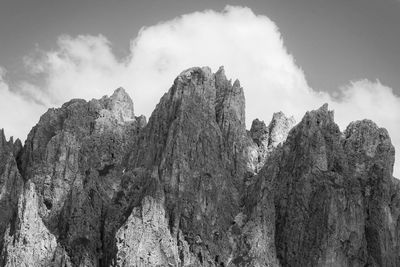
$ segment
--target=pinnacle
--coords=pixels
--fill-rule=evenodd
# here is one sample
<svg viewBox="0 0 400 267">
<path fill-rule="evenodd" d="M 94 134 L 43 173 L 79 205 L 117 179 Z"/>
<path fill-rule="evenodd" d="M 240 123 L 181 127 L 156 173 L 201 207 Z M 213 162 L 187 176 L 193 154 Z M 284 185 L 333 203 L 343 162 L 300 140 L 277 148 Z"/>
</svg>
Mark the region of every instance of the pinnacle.
<svg viewBox="0 0 400 267">
<path fill-rule="evenodd" d="M 3 127 L 1 130 L 0 128 L 0 148 L 3 148 L 6 142 L 6 139 Z"/>
<path fill-rule="evenodd" d="M 133 102 L 131 98 L 124 88 L 120 87 L 116 89 L 109 99 L 110 99 L 110 103 L 108 104 L 108 108 L 123 121 L 130 121 L 135 118 L 134 117 L 134 107 Z"/>
<path fill-rule="evenodd" d="M 210 68 L 206 66 L 207 67 L 195 67 L 189 68 L 181 72 L 178 76 L 178 78 L 183 78 L 190 79 L 194 73 L 200 73 L 205 76 L 209 76 L 213 73 L 212 72 Z"/>
<path fill-rule="evenodd" d="M 240 88 L 241 87 L 240 82 L 238 79 L 236 79 L 233 84 L 233 87 L 236 88 Z"/>
<path fill-rule="evenodd" d="M 215 74 L 216 76 L 225 77 L 226 77 L 225 75 L 225 71 L 224 66 L 220 66 L 218 70 Z"/>
<path fill-rule="evenodd" d="M 131 99 L 129 95 L 123 87 L 118 87 L 120 88 L 117 88 L 111 96 L 110 98 L 113 99 L 122 99 L 127 98 Z"/>
<path fill-rule="evenodd" d="M 328 103 L 324 103 L 318 110 L 325 111 L 327 112 L 328 110 Z"/>
</svg>

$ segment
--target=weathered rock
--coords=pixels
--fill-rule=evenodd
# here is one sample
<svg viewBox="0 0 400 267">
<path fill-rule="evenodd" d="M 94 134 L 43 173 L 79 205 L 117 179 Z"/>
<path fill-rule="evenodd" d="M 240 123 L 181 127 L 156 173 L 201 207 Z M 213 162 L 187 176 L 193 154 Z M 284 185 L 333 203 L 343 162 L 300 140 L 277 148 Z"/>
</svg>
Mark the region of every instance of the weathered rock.
<svg viewBox="0 0 400 267">
<path fill-rule="evenodd" d="M 157 106 L 147 124 L 143 116 L 135 117 L 132 101 L 122 88 L 117 89 L 112 96 L 90 101 L 75 99 L 45 113 L 30 133 L 24 147 L 19 140 L 6 141 L 3 131 L 0 132 L 0 266 L 239 266 L 400 266 L 400 182 L 392 177 L 394 150 L 387 132 L 368 120 L 353 122 L 342 134 L 334 121 L 333 114 L 326 105 L 315 111 L 307 112 L 301 122 L 294 127 L 294 120 L 279 112 L 275 114 L 267 127 L 263 121 L 254 120 L 250 130 L 246 132 L 244 94 L 239 82 L 227 80 L 222 67 L 214 75 L 209 68 L 191 68 L 181 73 Z"/>
<path fill-rule="evenodd" d="M 17 207 L 19 194 L 21 193 L 23 185 L 23 180 L 19 173 L 15 159 L 19 151 L 18 144 L 18 139 L 14 144 L 12 138 L 7 142 L 3 129 L 0 129 L 0 254 L 3 248 L 4 239 L 6 235 L 6 230 L 11 221 L 16 219 L 17 213 Z M 2 265 L 3 257 L 0 257 L 0 265 Z"/>
<path fill-rule="evenodd" d="M 252 146 L 250 146 L 253 154 L 253 164 L 252 168 L 257 174 L 264 165 L 268 157 L 275 149 L 279 145 L 285 141 L 289 132 L 295 124 L 295 121 L 293 117 L 287 117 L 281 112 L 273 113 L 273 117 L 270 123 L 267 128 L 264 122 L 257 119 L 253 120 L 249 134 L 251 138 L 255 144 Z"/>
<path fill-rule="evenodd" d="M 281 143 L 285 141 L 289 133 L 289 132 L 295 124 L 295 119 L 292 117 L 286 117 L 284 113 L 282 112 L 278 112 L 273 114 L 273 117 L 268 127 L 269 129 L 269 140 L 268 145 L 271 149 L 276 147 Z"/>
<path fill-rule="evenodd" d="M 399 232 L 400 228 L 399 213 L 399 191 L 392 189 L 397 188 L 398 181 L 394 182 L 392 177 L 394 161 L 394 149 L 386 129 L 380 128 L 374 123 L 368 120 L 364 120 L 351 123 L 347 128 L 345 132 L 345 141 L 342 143 L 349 162 L 349 172 L 352 178 L 359 181 L 364 198 L 365 233 L 366 247 L 368 254 L 368 263 L 372 266 L 400 266 L 400 261 Z"/>
<path fill-rule="evenodd" d="M 122 226 L 116 235 L 118 251 L 117 258 L 117 266 L 178 266 L 179 262 L 178 249 L 176 241 L 172 237 L 169 228 L 168 221 L 166 220 L 164 207 L 162 199 L 158 200 L 146 195 L 143 199 L 140 207 L 135 207 L 128 219 Z"/>
<path fill-rule="evenodd" d="M 260 121 L 259 119 L 255 119 L 252 123 L 250 131 L 250 135 L 252 139 L 256 144 L 257 146 L 261 147 L 268 148 L 269 134 L 269 130 L 265 124 L 264 121 Z"/>
<path fill-rule="evenodd" d="M 267 162 L 258 181 L 263 196 L 272 193 L 274 197 L 275 213 L 275 240 L 277 255 L 282 266 L 397 266 L 399 262 L 398 237 L 396 233 L 398 213 L 398 191 L 393 190 L 392 174 L 394 151 L 386 131 L 367 121 L 350 124 L 343 137 L 333 119 L 333 114 L 325 105 L 316 111 L 308 112 L 300 123 L 293 128 L 282 148 L 278 149 Z"/>
<path fill-rule="evenodd" d="M 57 247 L 57 242 L 56 238 L 45 226 L 39 216 L 38 208 L 38 200 L 34 184 L 29 181 L 26 185 L 23 192 L 20 196 L 18 202 L 18 214 L 16 220 L 10 224 L 5 234 L 4 249 L 2 252 L 4 260 L 4 266 L 50 266 L 54 253 Z"/>
<path fill-rule="evenodd" d="M 238 209 L 246 163 L 244 145 L 248 141 L 246 136 L 244 112 L 244 100 L 243 91 L 237 81 L 232 85 L 226 78 L 222 69 L 213 75 L 209 68 L 194 68 L 185 71 L 176 79 L 171 89 L 161 100 L 142 133 L 138 147 L 131 156 L 131 170 L 145 166 L 149 177 L 154 168 L 159 180 L 157 187 L 164 191 L 165 199 L 164 208 L 173 240 L 178 247 L 181 265 L 186 266 L 191 264 L 206 266 L 228 263 L 234 254 L 230 236 L 230 228 Z M 153 247 L 148 245 L 146 252 L 151 253 Z M 119 233 L 133 232 L 128 228 Z M 123 245 L 119 250 L 126 251 Z"/>
<path fill-rule="evenodd" d="M 62 258 L 70 258 L 73 265 L 97 266 L 107 259 L 109 251 L 114 251 L 110 247 L 121 218 L 114 218 L 108 223 L 114 226 L 105 226 L 108 209 L 113 205 L 112 200 L 116 195 L 122 179 L 124 157 L 130 149 L 140 129 L 145 123 L 145 118 L 141 118 L 139 123 L 134 116 L 132 101 L 122 88 L 116 90 L 112 96 L 88 102 L 78 99 L 72 100 L 58 109 L 51 109 L 42 116 L 39 122 L 33 129 L 29 135 L 20 159 L 22 174 L 27 182 L 34 184 L 35 198 L 38 203 L 36 220 L 41 220 L 50 233 L 57 239 L 59 246 L 65 248 L 65 252 L 60 253 Z M 17 232 L 14 237 L 22 234 Z M 105 233 L 106 227 L 110 232 Z M 33 225 L 30 231 L 34 231 Z M 31 238 L 37 238 L 34 234 Z M 52 243 L 47 245 L 53 247 Z"/>
</svg>

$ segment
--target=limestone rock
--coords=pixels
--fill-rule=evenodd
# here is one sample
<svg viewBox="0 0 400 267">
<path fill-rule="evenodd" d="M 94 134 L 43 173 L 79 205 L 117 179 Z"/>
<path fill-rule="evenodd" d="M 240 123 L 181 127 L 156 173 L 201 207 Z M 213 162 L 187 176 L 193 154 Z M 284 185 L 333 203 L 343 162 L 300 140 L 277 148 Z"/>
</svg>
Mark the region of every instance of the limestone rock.
<svg viewBox="0 0 400 267">
<path fill-rule="evenodd" d="M 9 226 L 5 234 L 4 247 L 2 253 L 2 257 L 5 259 L 4 266 L 50 266 L 57 244 L 56 237 L 50 233 L 48 229 L 46 228 L 38 214 L 38 200 L 34 184 L 30 182 L 28 182 L 25 187 L 18 201 L 18 214 L 16 219 Z"/>
<path fill-rule="evenodd" d="M 6 237 L 6 230 L 12 220 L 14 220 L 17 215 L 17 211 L 18 199 L 23 187 L 23 181 L 17 168 L 16 157 L 19 152 L 19 146 L 20 142 L 18 139 L 14 144 L 11 137 L 8 142 L 5 137 L 4 130 L 0 128 L 0 252 L 2 251 L 5 237 Z M 0 257 L 0 266 L 4 258 Z"/>
<path fill-rule="evenodd" d="M 325 105 L 318 110 L 307 113 L 299 124 L 293 128 L 282 148 L 278 149 L 267 163 L 258 183 L 263 183 L 274 189 L 264 189 L 274 194 L 275 218 L 275 240 L 277 255 L 282 266 L 399 266 L 398 236 L 395 232 L 398 227 L 398 191 L 393 190 L 394 184 L 392 178 L 394 151 L 386 131 L 377 127 L 369 121 L 357 122 L 350 125 L 343 136 L 333 120 L 333 114 Z"/>
<path fill-rule="evenodd" d="M 268 127 L 269 129 L 269 139 L 268 146 L 271 147 L 276 147 L 281 143 L 285 141 L 289 132 L 295 124 L 295 119 L 292 117 L 286 117 L 284 113 L 282 112 L 278 112 L 273 114 L 273 117 Z"/>
<path fill-rule="evenodd" d="M 140 207 L 134 208 L 128 219 L 122 226 L 116 235 L 118 251 L 117 258 L 117 266 L 178 266 L 179 262 L 177 242 L 171 236 L 165 214 L 163 203 L 147 195 L 143 199 Z"/>
<path fill-rule="evenodd" d="M 96 266 L 110 260 L 113 251 L 112 241 L 122 218 L 106 220 L 108 211 L 114 205 L 113 200 L 115 198 L 123 176 L 123 160 L 139 132 L 145 123 L 145 118 L 140 118 L 140 122 L 137 122 L 133 112 L 133 105 L 132 101 L 122 88 L 118 88 L 111 97 L 104 97 L 98 101 L 94 99 L 88 102 L 78 99 L 74 99 L 57 109 L 51 109 L 42 116 L 39 122 L 30 133 L 20 157 L 22 175 L 27 182 L 34 184 L 35 198 L 38 202 L 37 215 L 38 220 L 42 220 L 46 228 L 57 240 L 57 244 L 66 250 L 60 254 L 62 258 L 69 258 L 73 265 Z M 106 227 L 110 232 L 105 232 Z"/>
<path fill-rule="evenodd" d="M 256 119 L 252 122 L 251 128 L 249 134 L 251 138 L 255 144 L 251 147 L 254 152 L 253 161 L 253 168 L 256 173 L 263 167 L 269 155 L 281 144 L 285 141 L 290 131 L 295 124 L 295 121 L 293 117 L 286 117 L 283 112 L 278 112 L 273 114 L 273 118 L 267 127 L 263 121 Z"/>
<path fill-rule="evenodd" d="M 269 130 L 265 124 L 264 121 L 260 121 L 259 119 L 255 119 L 252 123 L 250 131 L 250 135 L 252 139 L 256 144 L 257 146 L 262 147 L 268 148 L 269 134 Z"/>
<path fill-rule="evenodd" d="M 230 225 L 238 211 L 245 167 L 245 156 L 244 145 L 247 141 L 244 116 L 244 98 L 242 89 L 237 82 L 232 85 L 222 73 L 222 68 L 217 74 L 212 74 L 209 68 L 192 68 L 181 73 L 175 81 L 168 93 L 164 95 L 151 117 L 140 138 L 140 142 L 130 157 L 131 169 L 133 171 L 141 167 L 146 168 L 148 175 L 143 179 L 150 179 L 153 168 L 157 174 L 156 188 L 162 189 L 165 195 L 165 215 L 169 223 L 172 238 L 178 243 L 179 259 L 183 266 L 212 266 L 228 263 L 233 254 L 230 236 Z M 150 254 L 153 248 L 149 246 L 147 250 Z"/>
<path fill-rule="evenodd" d="M 400 182 L 393 177 L 394 150 L 387 131 L 368 120 L 352 122 L 342 134 L 334 121 L 334 115 L 325 104 L 318 110 L 307 112 L 299 124 L 281 112 L 274 114 L 270 124 L 254 119 L 250 130 L 246 132 L 244 91 L 239 82 L 227 80 L 222 66 L 215 74 L 207 67 L 195 67 L 182 72 L 162 98 L 147 122 L 145 116 L 134 116 L 133 102 L 121 87 L 111 95 L 89 101 L 74 99 L 55 109 L 49 109 L 32 130 L 23 147 L 20 141 L 6 140 L 1 129 L 0 138 L 0 266 L 214 266 L 400 266 Z"/>
</svg>

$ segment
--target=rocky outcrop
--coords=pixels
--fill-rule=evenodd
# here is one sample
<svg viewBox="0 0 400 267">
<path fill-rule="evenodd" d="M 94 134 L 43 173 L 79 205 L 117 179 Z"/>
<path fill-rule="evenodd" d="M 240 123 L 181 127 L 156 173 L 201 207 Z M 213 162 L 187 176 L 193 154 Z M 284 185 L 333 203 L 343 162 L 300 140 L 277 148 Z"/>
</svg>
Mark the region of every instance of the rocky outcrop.
<svg viewBox="0 0 400 267">
<path fill-rule="evenodd" d="M 343 135 L 333 120 L 333 114 L 325 105 L 316 111 L 308 112 L 300 123 L 293 128 L 283 146 L 267 161 L 266 165 L 258 179 L 257 184 L 261 189 L 259 199 L 273 193 L 275 213 L 275 246 L 278 259 L 282 266 L 398 266 L 400 253 L 398 243 L 398 198 L 397 183 L 393 181 L 392 173 L 394 156 L 394 150 L 386 130 L 378 127 L 368 120 L 351 123 Z"/>
<path fill-rule="evenodd" d="M 5 234 L 3 256 L 5 260 L 4 266 L 23 266 L 28 264 L 31 266 L 48 266 L 50 265 L 57 247 L 57 242 L 56 238 L 45 226 L 39 216 L 38 207 L 38 201 L 34 183 L 28 182 L 18 200 L 18 213 L 16 218 L 16 222 L 10 225 Z"/>
<path fill-rule="evenodd" d="M 178 266 L 179 260 L 177 242 L 172 238 L 166 218 L 162 200 L 157 200 L 149 196 L 145 196 L 142 201 L 140 207 L 135 207 L 128 219 L 122 226 L 116 235 L 118 251 L 117 258 L 117 266 L 160 266 L 164 265 L 168 266 Z"/>
<path fill-rule="evenodd" d="M 148 176 L 143 179 L 153 179 L 155 187 L 152 191 L 162 190 L 165 196 L 164 207 L 171 234 L 179 253 L 179 261 L 182 266 L 193 265 L 212 266 L 229 262 L 235 252 L 230 228 L 239 208 L 245 168 L 245 146 L 247 139 L 245 127 L 243 91 L 238 82 L 232 83 L 226 79 L 222 68 L 214 75 L 209 68 L 194 68 L 185 71 L 180 74 L 169 91 L 158 104 L 140 138 L 140 142 L 130 157 L 132 171 L 143 167 L 147 169 Z M 152 246 L 148 246 L 146 252 L 152 254 Z M 132 231 L 128 228 L 119 233 Z M 158 232 L 153 230 L 153 235 Z"/>
<path fill-rule="evenodd" d="M 273 114 L 273 118 L 267 128 L 264 122 L 257 119 L 253 120 L 249 134 L 254 143 L 251 147 L 253 159 L 252 161 L 253 163 L 252 168 L 257 174 L 265 163 L 268 157 L 275 149 L 279 145 L 285 141 L 289 132 L 295 124 L 295 119 L 292 117 L 286 117 L 283 112 L 278 112 Z"/>
<path fill-rule="evenodd" d="M 58 109 L 51 109 L 42 116 L 39 122 L 31 131 L 19 159 L 21 172 L 25 181 L 25 191 L 18 207 L 18 216 L 29 221 L 34 220 L 36 224 L 28 225 L 19 219 L 17 230 L 10 233 L 12 240 L 24 240 L 20 237 L 26 234 L 28 242 L 9 242 L 5 248 L 5 261 L 13 260 L 12 255 L 18 255 L 17 251 L 24 251 L 28 253 L 40 243 L 42 247 L 48 248 L 46 259 L 65 254 L 70 258 L 72 265 L 89 266 L 97 266 L 107 259 L 108 251 L 113 251 L 112 241 L 120 223 L 118 218 L 107 219 L 109 210 L 113 208 L 113 201 L 121 185 L 124 158 L 138 133 L 145 123 L 144 118 L 134 118 L 132 101 L 122 88 L 116 90 L 112 96 L 87 102 L 79 99 L 72 100 Z M 33 205 L 26 214 L 25 202 Z M 40 239 L 41 233 L 49 238 Z M 61 247 L 61 250 L 56 250 L 56 246 Z"/>
<path fill-rule="evenodd" d="M 11 221 L 15 220 L 17 216 L 17 211 L 18 199 L 23 187 L 23 181 L 20 175 L 17 167 L 16 158 L 19 153 L 21 148 L 19 138 L 15 143 L 11 137 L 8 142 L 5 137 L 4 130 L 0 128 L 0 252 L 2 251 L 4 244 L 4 240 L 7 236 L 6 230 Z M 3 264 L 0 258 L 0 265 L 5 265 Z"/>
<path fill-rule="evenodd" d="M 20 141 L 7 140 L 0 131 L 0 266 L 277 266 L 400 266 L 399 220 L 400 208 L 400 183 L 392 177 L 394 150 L 387 131 L 367 120 L 351 123 L 342 134 L 326 104 L 316 111 L 307 112 L 299 124 L 281 112 L 275 113 L 269 125 L 257 119 L 253 121 L 250 131 L 246 131 L 244 93 L 239 81 L 228 81 L 222 67 L 214 74 L 206 67 L 186 69 L 175 80 L 171 88 L 161 99 L 147 123 L 143 116 L 135 117 L 132 100 L 121 87 L 113 95 L 89 101 L 74 99 L 59 108 L 48 110 L 32 130 L 23 147 Z"/>
</svg>

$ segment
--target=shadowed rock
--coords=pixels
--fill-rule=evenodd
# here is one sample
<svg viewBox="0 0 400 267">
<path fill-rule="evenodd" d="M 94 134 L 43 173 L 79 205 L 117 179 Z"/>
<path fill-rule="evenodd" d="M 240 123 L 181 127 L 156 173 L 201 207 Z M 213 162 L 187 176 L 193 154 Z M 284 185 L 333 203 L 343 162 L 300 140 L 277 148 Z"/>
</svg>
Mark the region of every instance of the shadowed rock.
<svg viewBox="0 0 400 267">
<path fill-rule="evenodd" d="M 267 128 L 264 122 L 257 119 L 253 120 L 249 134 L 255 145 L 251 146 L 253 153 L 253 168 L 256 173 L 263 167 L 269 155 L 281 144 L 285 141 L 289 132 L 295 124 L 295 121 L 293 117 L 288 118 L 281 112 L 273 113 L 273 117 Z"/>
<path fill-rule="evenodd" d="M 19 151 L 19 139 L 14 144 L 11 136 L 9 141 L 6 140 L 4 130 L 0 128 L 0 253 L 4 246 L 5 239 L 9 232 L 8 226 L 11 222 L 14 228 L 16 224 L 18 199 L 23 187 L 23 180 L 19 173 L 15 159 Z M 0 256 L 0 265 L 2 266 L 5 264 Z"/>
<path fill-rule="evenodd" d="M 231 84 L 220 69 L 216 74 L 212 74 L 209 68 L 192 68 L 181 73 L 175 81 L 168 93 L 163 96 L 142 133 L 140 145 L 131 156 L 132 172 L 143 166 L 147 169 L 147 176 L 143 179 L 153 179 L 156 186 L 153 194 L 160 194 L 165 196 L 164 204 L 160 207 L 164 210 L 174 242 L 178 249 L 178 262 L 184 266 L 191 265 L 203 265 L 227 263 L 236 251 L 232 238 L 231 226 L 239 206 L 245 168 L 245 155 L 244 144 L 248 141 L 246 136 L 244 112 L 244 98 L 243 91 L 238 82 Z M 150 246 L 140 252 L 143 259 L 149 259 L 143 264 L 152 265 L 147 253 L 155 256 L 162 247 L 155 249 Z M 119 256 L 124 251 L 129 251 L 137 242 L 134 237 L 131 242 L 124 241 L 124 245 L 119 245 Z M 141 225 L 139 220 L 138 224 L 132 224 L 126 229 L 120 229 L 119 236 L 128 234 Z M 156 238 L 158 231 L 152 229 L 151 240 Z M 120 257 L 117 261 L 122 264 L 125 259 Z"/>
<path fill-rule="evenodd" d="M 307 113 L 299 124 L 293 128 L 284 144 L 266 163 L 256 184 L 262 188 L 260 198 L 265 198 L 269 194 L 274 194 L 273 201 L 275 209 L 275 243 L 278 258 L 282 266 L 399 266 L 398 225 L 399 204 L 398 197 L 398 181 L 394 182 L 392 175 L 394 150 L 386 131 L 369 121 L 361 121 L 350 124 L 343 137 L 333 119 L 333 113 L 324 105 L 318 110 Z"/>
<path fill-rule="evenodd" d="M 48 110 L 29 134 L 23 148 L 20 141 L 6 140 L 4 131 L 0 129 L 0 266 L 263 266 L 400 266 L 399 247 L 400 182 L 393 178 L 394 150 L 387 131 L 368 120 L 352 122 L 342 134 L 334 121 L 334 115 L 325 104 L 320 109 L 308 112 L 298 124 L 281 112 L 275 113 L 268 125 L 257 119 L 253 121 L 250 131 L 246 131 L 244 93 L 239 81 L 232 82 L 226 78 L 223 67 L 213 74 L 208 67 L 195 67 L 182 72 L 156 107 L 147 124 L 145 116 L 135 117 L 132 100 L 121 87 L 111 95 L 89 101 L 74 98 L 60 108 Z"/>
<path fill-rule="evenodd" d="M 10 234 L 14 240 L 25 234 L 29 242 L 8 242 L 5 257 L 7 262 L 24 262 L 24 257 L 33 264 L 43 265 L 42 258 L 26 258 L 29 253 L 40 253 L 35 251 L 37 241 L 49 249 L 43 257 L 57 262 L 59 257 L 70 258 L 72 265 L 97 266 L 112 248 L 113 235 L 121 218 L 115 218 L 106 225 L 107 212 L 113 205 L 112 200 L 116 195 L 122 179 L 123 159 L 144 123 L 142 117 L 139 124 L 133 114 L 133 102 L 121 87 L 112 96 L 87 102 L 77 98 L 64 104 L 61 108 L 48 110 L 29 134 L 20 158 L 22 174 L 33 200 L 21 199 L 21 203 L 29 203 L 34 206 L 29 211 L 20 205 L 18 209 L 19 232 Z M 36 240 L 39 236 L 28 232 L 29 229 L 51 237 L 50 239 Z M 37 225 L 24 226 L 23 219 L 39 221 Z M 56 244 L 59 249 L 54 246 L 53 239 L 57 240 Z M 18 254 L 23 249 L 27 254 Z M 110 231 L 105 233 L 105 227 Z"/>
</svg>

